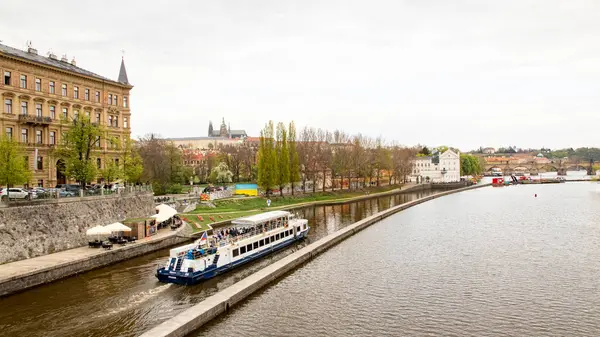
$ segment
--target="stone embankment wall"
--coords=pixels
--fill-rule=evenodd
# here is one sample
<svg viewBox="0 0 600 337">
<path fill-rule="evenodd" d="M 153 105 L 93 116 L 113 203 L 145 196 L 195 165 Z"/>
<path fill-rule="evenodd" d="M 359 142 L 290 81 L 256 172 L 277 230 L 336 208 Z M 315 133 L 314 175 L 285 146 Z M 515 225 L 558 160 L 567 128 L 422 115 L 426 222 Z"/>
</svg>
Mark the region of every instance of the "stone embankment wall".
<svg viewBox="0 0 600 337">
<path fill-rule="evenodd" d="M 48 254 L 81 246 L 87 244 L 87 238 L 85 234 L 88 229 L 97 225 L 105 225 L 129 218 L 147 216 L 155 213 L 153 197 L 150 193 L 115 197 L 108 197 L 88 198 L 80 200 L 65 200 L 65 202 L 27 206 L 11 207 L 0 209 L 0 264 Z"/>
</svg>

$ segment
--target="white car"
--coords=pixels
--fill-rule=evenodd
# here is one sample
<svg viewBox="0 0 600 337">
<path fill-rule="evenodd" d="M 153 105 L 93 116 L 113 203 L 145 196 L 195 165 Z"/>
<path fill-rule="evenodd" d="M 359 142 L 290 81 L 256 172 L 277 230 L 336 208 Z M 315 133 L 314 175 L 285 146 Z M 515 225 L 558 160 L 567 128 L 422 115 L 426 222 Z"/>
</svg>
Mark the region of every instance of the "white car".
<svg viewBox="0 0 600 337">
<path fill-rule="evenodd" d="M 26 190 L 21 188 L 9 188 L 7 191 L 7 188 L 4 188 L 0 190 L 0 198 L 5 201 L 8 196 L 11 199 L 26 199 L 30 193 Z M 37 194 L 35 192 L 31 192 L 32 198 L 36 198 Z"/>
</svg>

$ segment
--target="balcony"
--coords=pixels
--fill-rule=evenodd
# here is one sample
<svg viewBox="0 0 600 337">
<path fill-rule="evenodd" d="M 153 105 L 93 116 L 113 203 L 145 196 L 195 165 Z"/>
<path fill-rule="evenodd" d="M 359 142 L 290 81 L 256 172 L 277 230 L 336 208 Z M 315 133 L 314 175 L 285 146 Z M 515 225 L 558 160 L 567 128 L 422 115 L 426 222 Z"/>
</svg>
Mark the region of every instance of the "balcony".
<svg viewBox="0 0 600 337">
<path fill-rule="evenodd" d="M 23 115 L 19 115 L 18 120 L 22 123 L 32 124 L 37 125 L 48 125 L 53 122 L 52 118 L 43 116 Z"/>
</svg>

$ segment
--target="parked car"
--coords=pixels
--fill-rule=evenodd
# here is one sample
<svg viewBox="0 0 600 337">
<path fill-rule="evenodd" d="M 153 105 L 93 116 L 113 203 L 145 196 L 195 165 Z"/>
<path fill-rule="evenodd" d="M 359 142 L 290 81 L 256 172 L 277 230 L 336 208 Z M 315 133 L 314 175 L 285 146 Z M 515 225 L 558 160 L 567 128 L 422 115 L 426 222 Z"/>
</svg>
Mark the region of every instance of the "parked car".
<svg viewBox="0 0 600 337">
<path fill-rule="evenodd" d="M 0 197 L 3 201 L 7 199 L 7 198 L 14 199 L 27 199 L 30 194 L 32 199 L 37 198 L 37 194 L 35 192 L 31 191 L 31 192 L 21 188 L 3 188 L 0 192 Z"/>
</svg>

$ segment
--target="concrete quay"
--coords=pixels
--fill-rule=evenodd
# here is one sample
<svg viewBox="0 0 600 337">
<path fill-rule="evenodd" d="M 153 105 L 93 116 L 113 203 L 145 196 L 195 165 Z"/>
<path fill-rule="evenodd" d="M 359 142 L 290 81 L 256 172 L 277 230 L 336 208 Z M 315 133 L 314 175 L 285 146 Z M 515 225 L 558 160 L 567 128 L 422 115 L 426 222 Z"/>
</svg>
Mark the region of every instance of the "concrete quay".
<svg viewBox="0 0 600 337">
<path fill-rule="evenodd" d="M 140 240 L 134 243 L 129 243 L 123 246 L 116 245 L 110 250 L 99 248 L 81 247 L 37 257 L 4 264 L 0 266 L 0 296 L 4 296 L 67 277 L 125 260 L 190 240 L 183 232 L 189 230 L 189 226 L 185 223 L 174 232 L 167 228 L 161 230 L 154 236 Z"/>
<path fill-rule="evenodd" d="M 166 321 L 141 335 L 143 337 L 156 337 L 160 336 L 177 337 L 188 335 L 219 315 L 227 311 L 233 306 L 248 297 L 253 293 L 271 283 L 315 256 L 325 251 L 345 239 L 379 221 L 400 211 L 431 200 L 447 195 L 492 185 L 490 184 L 483 184 L 442 192 L 393 207 L 364 219 L 325 237 L 274 263 L 210 297 L 172 318 Z"/>
</svg>

